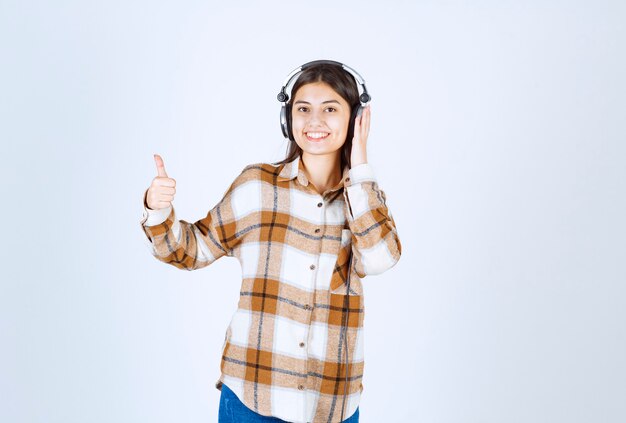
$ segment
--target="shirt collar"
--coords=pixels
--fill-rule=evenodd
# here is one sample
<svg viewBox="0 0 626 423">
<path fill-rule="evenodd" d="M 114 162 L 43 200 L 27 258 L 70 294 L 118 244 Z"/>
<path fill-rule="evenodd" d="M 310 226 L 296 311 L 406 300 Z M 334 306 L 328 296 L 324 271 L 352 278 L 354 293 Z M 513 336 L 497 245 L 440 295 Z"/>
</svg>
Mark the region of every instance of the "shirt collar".
<svg viewBox="0 0 626 423">
<path fill-rule="evenodd" d="M 306 186 L 310 183 L 304 172 L 301 168 L 301 156 L 297 156 L 294 160 L 285 164 L 278 176 L 278 181 L 284 181 L 296 179 L 302 186 Z M 339 183 L 328 191 L 335 191 L 344 187 L 349 181 L 349 170 L 348 166 L 344 166 L 342 178 Z"/>
</svg>

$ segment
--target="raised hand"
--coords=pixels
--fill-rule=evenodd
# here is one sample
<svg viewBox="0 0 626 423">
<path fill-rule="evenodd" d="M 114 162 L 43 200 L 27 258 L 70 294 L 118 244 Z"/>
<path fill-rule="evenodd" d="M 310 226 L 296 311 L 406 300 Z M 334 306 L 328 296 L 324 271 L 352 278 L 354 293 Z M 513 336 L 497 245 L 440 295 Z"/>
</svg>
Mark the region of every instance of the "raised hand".
<svg viewBox="0 0 626 423">
<path fill-rule="evenodd" d="M 165 170 L 164 164 L 162 158 L 155 153 L 154 158 L 157 169 L 157 176 L 153 179 L 146 196 L 147 207 L 153 210 L 163 209 L 169 207 L 174 199 L 176 182 L 173 178 L 169 178 Z"/>
<path fill-rule="evenodd" d="M 370 118 L 371 114 L 369 105 L 363 109 L 361 116 L 355 117 L 354 134 L 352 142 L 351 159 L 351 167 L 354 167 L 360 164 L 367 163 L 367 151 L 366 149 L 370 126 Z"/>
</svg>

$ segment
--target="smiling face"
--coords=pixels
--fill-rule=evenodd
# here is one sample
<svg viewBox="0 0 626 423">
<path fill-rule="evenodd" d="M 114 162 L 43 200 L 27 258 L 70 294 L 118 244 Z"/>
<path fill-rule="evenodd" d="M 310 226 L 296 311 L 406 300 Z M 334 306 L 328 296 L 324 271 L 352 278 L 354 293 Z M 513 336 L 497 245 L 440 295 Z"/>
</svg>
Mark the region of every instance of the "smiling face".
<svg viewBox="0 0 626 423">
<path fill-rule="evenodd" d="M 294 96 L 291 113 L 291 127 L 294 138 L 298 146 L 303 150 L 303 154 L 322 155 L 339 155 L 347 135 L 350 117 L 350 106 L 344 99 L 327 84 L 323 82 L 307 83 L 300 87 Z"/>
</svg>

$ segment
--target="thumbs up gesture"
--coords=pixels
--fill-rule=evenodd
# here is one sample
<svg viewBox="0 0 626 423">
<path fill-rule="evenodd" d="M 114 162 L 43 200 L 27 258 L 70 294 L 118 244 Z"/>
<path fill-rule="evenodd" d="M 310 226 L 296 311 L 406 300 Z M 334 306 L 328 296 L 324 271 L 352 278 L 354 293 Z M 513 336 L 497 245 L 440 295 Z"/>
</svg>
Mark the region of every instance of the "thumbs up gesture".
<svg viewBox="0 0 626 423">
<path fill-rule="evenodd" d="M 153 179 L 146 196 L 146 202 L 149 208 L 153 210 L 163 209 L 169 207 L 174 199 L 176 182 L 173 178 L 169 178 L 165 170 L 164 164 L 162 158 L 155 153 L 154 158 L 157 170 L 157 176 Z"/>
</svg>

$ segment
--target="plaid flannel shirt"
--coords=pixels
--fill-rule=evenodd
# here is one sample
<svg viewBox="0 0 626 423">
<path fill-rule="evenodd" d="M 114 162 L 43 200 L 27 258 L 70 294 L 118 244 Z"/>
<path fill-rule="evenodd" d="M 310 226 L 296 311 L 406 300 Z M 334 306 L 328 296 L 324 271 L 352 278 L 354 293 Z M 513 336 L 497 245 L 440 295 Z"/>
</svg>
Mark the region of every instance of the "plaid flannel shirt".
<svg viewBox="0 0 626 423">
<path fill-rule="evenodd" d="M 386 205 L 384 192 L 379 189 L 370 164 L 362 164 L 343 171 L 343 178 L 336 186 L 320 195 L 308 181 L 300 166 L 300 157 L 289 163 L 278 165 L 260 163 L 247 166 L 234 181 L 217 205 L 203 218 L 193 223 L 177 220 L 173 206 L 159 210 L 148 210 L 144 192 L 144 215 L 141 223 L 151 252 L 158 260 L 188 271 L 203 268 L 223 256 L 237 257 L 242 267 L 242 281 L 238 306 L 226 331 L 220 367 L 221 374 L 215 385 L 219 390 L 224 382 L 253 412 L 293 422 L 340 422 L 345 377 L 344 336 L 348 341 L 348 380 L 345 419 L 355 412 L 361 396 L 364 360 L 363 347 L 363 291 L 361 278 L 388 270 L 400 259 L 401 247 L 394 221 Z M 346 283 L 350 253 L 352 258 L 349 294 Z M 349 311 L 347 326 L 344 322 L 345 311 Z"/>
</svg>

